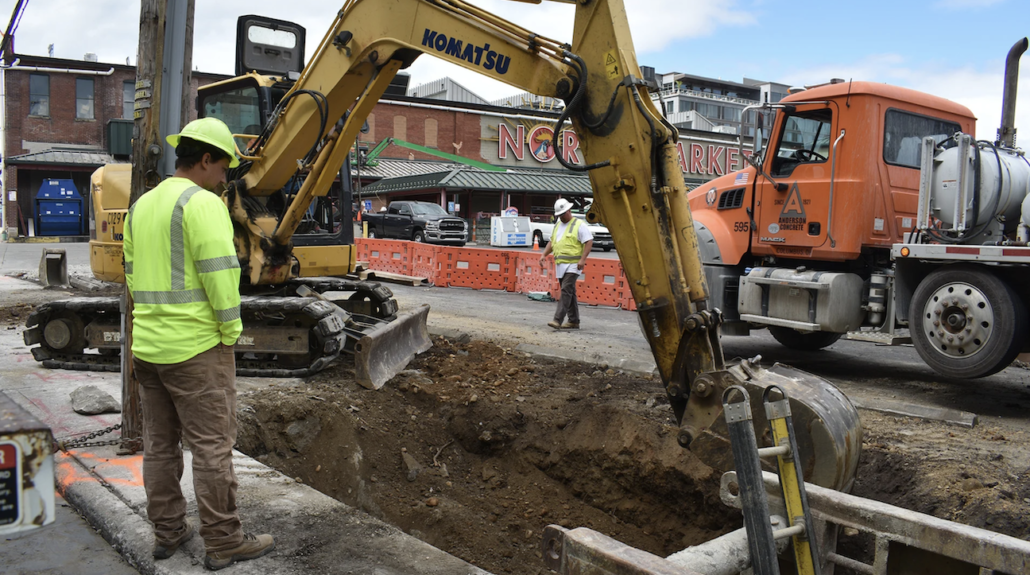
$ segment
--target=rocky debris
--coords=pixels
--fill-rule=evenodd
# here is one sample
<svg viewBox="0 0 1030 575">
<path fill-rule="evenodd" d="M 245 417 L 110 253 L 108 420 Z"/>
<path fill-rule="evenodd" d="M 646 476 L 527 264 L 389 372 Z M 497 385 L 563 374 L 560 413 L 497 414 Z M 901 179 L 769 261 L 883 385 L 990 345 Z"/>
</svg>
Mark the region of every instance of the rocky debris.
<svg viewBox="0 0 1030 575">
<path fill-rule="evenodd" d="M 77 388 L 70 395 L 72 402 L 72 407 L 75 412 L 86 415 L 93 415 L 105 413 L 117 413 L 121 411 L 121 403 L 112 396 L 95 386 L 90 385 Z"/>
<path fill-rule="evenodd" d="M 321 421 L 316 417 L 310 417 L 292 422 L 286 427 L 285 432 L 289 440 L 291 447 L 299 451 L 303 451 L 307 449 L 318 436 L 321 431 L 322 427 Z"/>
<path fill-rule="evenodd" d="M 410 482 L 414 482 L 423 470 L 423 466 L 404 448 L 401 453 L 403 462 L 407 470 L 407 480 Z"/>
</svg>

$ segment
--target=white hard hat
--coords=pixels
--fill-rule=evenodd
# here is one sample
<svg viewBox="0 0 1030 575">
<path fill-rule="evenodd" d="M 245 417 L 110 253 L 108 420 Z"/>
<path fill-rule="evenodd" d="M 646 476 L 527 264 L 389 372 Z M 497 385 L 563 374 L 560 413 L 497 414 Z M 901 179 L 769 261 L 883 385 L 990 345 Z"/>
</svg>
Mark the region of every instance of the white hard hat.
<svg viewBox="0 0 1030 575">
<path fill-rule="evenodd" d="M 559 216 L 570 210 L 573 206 L 572 203 L 565 199 L 561 198 L 555 202 L 554 207 L 554 215 Z"/>
</svg>

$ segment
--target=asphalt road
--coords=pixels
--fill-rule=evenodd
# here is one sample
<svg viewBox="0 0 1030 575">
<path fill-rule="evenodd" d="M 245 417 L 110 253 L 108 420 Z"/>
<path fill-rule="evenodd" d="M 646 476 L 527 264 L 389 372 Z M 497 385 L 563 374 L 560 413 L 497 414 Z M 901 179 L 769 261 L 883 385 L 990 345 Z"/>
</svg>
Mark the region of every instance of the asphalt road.
<svg viewBox="0 0 1030 575">
<path fill-rule="evenodd" d="M 994 418 L 1030 428 L 1030 370 L 1015 365 L 993 376 L 976 380 L 963 380 L 941 376 L 925 365 L 911 346 L 892 347 L 842 340 L 819 352 L 804 352 L 789 350 L 778 344 L 764 329 L 748 337 L 723 337 L 724 353 L 729 358 L 762 356 L 766 362 L 781 362 L 823 376 L 856 397 L 884 397 L 973 412 L 984 418 Z M 555 333 L 544 325 L 549 320 L 553 305 L 530 301 L 524 295 L 451 288 L 421 288 L 391 285 L 401 303 L 407 307 L 429 302 L 433 308 L 430 321 L 445 322 L 484 335 L 489 332 L 525 343 L 562 346 L 589 351 L 598 351 L 643 360 L 651 360 L 650 351 L 639 330 L 636 315 L 631 312 L 595 306 L 583 306 L 584 328 L 582 333 Z M 89 275 L 88 244 L 0 244 L 0 274 L 23 272 L 35 275 L 43 248 L 66 249 L 70 273 Z M 595 250 L 591 257 L 616 258 L 618 253 Z M 603 337 L 598 339 L 592 330 L 603 330 Z"/>
</svg>

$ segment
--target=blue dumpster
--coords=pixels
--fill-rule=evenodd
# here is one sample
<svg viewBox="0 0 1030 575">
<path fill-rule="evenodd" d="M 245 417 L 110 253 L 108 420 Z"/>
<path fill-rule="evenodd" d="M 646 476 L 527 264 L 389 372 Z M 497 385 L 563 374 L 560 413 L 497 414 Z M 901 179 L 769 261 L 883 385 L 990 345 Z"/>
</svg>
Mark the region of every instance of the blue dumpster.
<svg viewBox="0 0 1030 575">
<path fill-rule="evenodd" d="M 35 200 L 36 208 L 36 225 L 37 235 L 43 236 L 80 235 L 82 228 L 83 199 L 71 179 L 45 179 L 42 184 Z"/>
</svg>

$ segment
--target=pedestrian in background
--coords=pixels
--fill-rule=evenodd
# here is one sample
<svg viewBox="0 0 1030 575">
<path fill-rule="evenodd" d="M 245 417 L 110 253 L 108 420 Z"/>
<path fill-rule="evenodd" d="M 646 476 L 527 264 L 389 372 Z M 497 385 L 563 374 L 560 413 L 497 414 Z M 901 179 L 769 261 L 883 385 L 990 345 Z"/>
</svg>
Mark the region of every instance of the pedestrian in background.
<svg viewBox="0 0 1030 575">
<path fill-rule="evenodd" d="M 224 202 L 210 190 L 225 182 L 227 170 L 239 164 L 231 131 L 217 118 L 204 118 L 188 123 L 180 133 L 166 138 L 176 151 L 176 173 L 144 195 L 131 207 L 124 230 L 125 280 L 134 301 L 132 354 L 142 400 L 144 454 L 143 473 L 148 516 L 155 529 L 154 559 L 167 559 L 194 534 L 186 519 L 186 503 L 180 484 L 184 468 L 180 435 L 192 451 L 194 487 L 206 552 L 205 567 L 214 570 L 267 554 L 275 548 L 273 536 L 244 534 L 236 505 L 237 480 L 231 460 L 237 433 L 234 345 L 243 328 L 240 313 L 240 268 L 233 241 L 233 226 Z"/>
<path fill-rule="evenodd" d="M 561 296 L 553 320 L 546 325 L 555 329 L 580 329 L 580 321 L 576 289 L 576 284 L 585 266 L 586 260 L 592 249 L 593 237 L 587 225 L 581 219 L 573 217 L 571 212 L 572 204 L 568 200 L 558 199 L 554 206 L 554 215 L 558 218 L 552 230 L 551 238 L 540 259 L 540 266 L 545 267 L 547 254 L 555 253 L 556 274 L 561 286 Z"/>
</svg>

